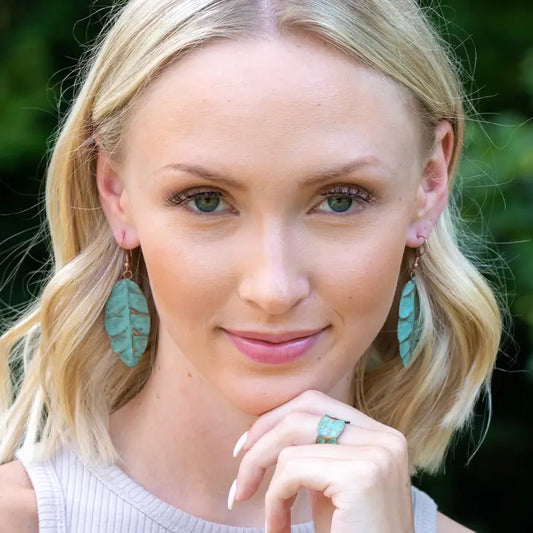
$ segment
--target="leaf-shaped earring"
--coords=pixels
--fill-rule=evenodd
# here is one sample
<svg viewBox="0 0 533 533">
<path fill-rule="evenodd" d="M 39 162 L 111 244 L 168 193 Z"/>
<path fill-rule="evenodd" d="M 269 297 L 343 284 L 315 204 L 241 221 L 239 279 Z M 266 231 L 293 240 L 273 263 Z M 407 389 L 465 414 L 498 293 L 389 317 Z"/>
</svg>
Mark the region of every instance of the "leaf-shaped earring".
<svg viewBox="0 0 533 533">
<path fill-rule="evenodd" d="M 128 250 L 125 262 L 123 278 L 115 283 L 105 306 L 105 328 L 110 338 L 111 346 L 114 352 L 127 366 L 132 367 L 136 365 L 147 348 L 150 328 L 150 319 L 147 301 L 138 285 L 132 280 L 133 275 L 130 269 L 130 256 Z"/>
<path fill-rule="evenodd" d="M 415 274 L 419 264 L 420 257 L 425 253 L 427 239 L 424 238 L 424 242 L 416 251 L 415 260 L 409 274 L 410 278 L 404 286 L 401 294 L 399 306 L 399 314 L 397 332 L 400 356 L 404 367 L 407 367 L 418 341 L 415 329 L 417 310 L 417 292 Z"/>
</svg>

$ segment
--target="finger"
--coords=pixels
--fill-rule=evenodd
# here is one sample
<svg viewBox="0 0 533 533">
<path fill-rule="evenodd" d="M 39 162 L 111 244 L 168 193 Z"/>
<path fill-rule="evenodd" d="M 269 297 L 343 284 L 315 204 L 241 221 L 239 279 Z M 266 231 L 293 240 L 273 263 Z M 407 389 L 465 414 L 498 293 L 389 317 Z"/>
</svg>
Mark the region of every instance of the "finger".
<svg viewBox="0 0 533 533">
<path fill-rule="evenodd" d="M 384 523 L 410 524 L 410 513 L 406 512 L 411 501 L 409 477 L 399 476 L 388 460 L 382 449 L 367 447 L 306 446 L 283 449 L 265 497 L 265 512 L 270 532 L 279 531 L 288 532 L 290 524 L 290 503 L 299 490 L 305 488 L 323 494 L 313 497 L 313 517 L 316 531 L 330 531 L 334 533 L 349 531 L 385 531 Z M 331 449 L 337 449 L 340 454 L 335 455 Z"/>
<path fill-rule="evenodd" d="M 326 414 L 333 417 L 349 421 L 353 424 L 364 428 L 384 431 L 392 433 L 397 431 L 396 430 L 376 421 L 352 407 L 344 403 L 334 399 L 318 391 L 310 390 L 303 393 L 286 403 L 262 415 L 251 427 L 247 432 L 245 442 L 236 450 L 245 452 L 252 447 L 259 438 L 274 427 L 290 413 L 299 412 L 311 414 L 321 417 Z"/>
<path fill-rule="evenodd" d="M 323 494 L 331 492 L 332 478 L 336 485 L 344 479 L 346 471 L 346 460 L 335 458 L 312 457 L 307 456 L 303 457 L 293 457 L 289 460 L 283 462 L 277 467 L 265 497 L 265 515 L 269 533 L 277 532 L 284 533 L 289 533 L 291 524 L 291 503 L 301 488 L 306 488 Z M 332 513 L 335 508 L 331 501 L 329 505 L 322 500 L 321 507 L 313 507 L 313 518 L 315 525 L 320 524 L 323 531 L 329 531 L 329 527 L 325 527 L 330 523 Z"/>
<path fill-rule="evenodd" d="M 243 457 L 238 472 L 238 491 L 236 495 L 236 500 L 245 500 L 252 496 L 259 487 L 268 467 L 276 464 L 280 453 L 284 448 L 297 446 L 301 454 L 304 446 L 314 442 L 317 434 L 318 416 L 305 413 L 292 413 L 287 416 L 276 426 L 259 438 Z M 408 459 L 407 445 L 405 438 L 381 431 L 355 426 L 351 424 L 346 426 L 338 441 L 338 445 L 325 444 L 313 445 L 311 449 L 320 448 L 312 454 L 325 457 L 344 457 L 344 448 L 358 446 L 372 446 L 385 448 L 397 463 L 407 469 Z M 354 451 L 349 451 L 346 456 L 353 457 Z"/>
</svg>

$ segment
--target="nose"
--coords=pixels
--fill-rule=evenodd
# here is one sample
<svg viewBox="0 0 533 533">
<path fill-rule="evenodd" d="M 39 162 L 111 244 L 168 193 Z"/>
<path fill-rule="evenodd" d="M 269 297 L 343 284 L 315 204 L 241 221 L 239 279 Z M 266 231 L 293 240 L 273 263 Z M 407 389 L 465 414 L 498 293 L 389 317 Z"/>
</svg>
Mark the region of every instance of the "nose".
<svg viewBox="0 0 533 533">
<path fill-rule="evenodd" d="M 290 228 L 286 228 L 278 222 L 262 229 L 260 236 L 254 235 L 242 259 L 246 265 L 239 286 L 239 295 L 241 299 L 255 305 L 270 315 L 280 315 L 288 312 L 308 295 L 310 291 L 308 273 L 301 260 L 301 255 L 298 250 L 298 240 L 291 235 Z"/>
</svg>

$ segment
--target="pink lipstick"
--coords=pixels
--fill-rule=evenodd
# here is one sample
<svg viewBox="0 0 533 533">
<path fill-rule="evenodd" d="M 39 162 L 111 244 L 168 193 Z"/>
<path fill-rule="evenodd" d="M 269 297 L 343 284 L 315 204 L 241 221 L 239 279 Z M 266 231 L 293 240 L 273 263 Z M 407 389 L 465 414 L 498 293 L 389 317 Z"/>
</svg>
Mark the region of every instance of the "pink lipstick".
<svg viewBox="0 0 533 533">
<path fill-rule="evenodd" d="M 275 333 L 229 330 L 225 330 L 229 338 L 241 353 L 250 359 L 256 362 L 266 364 L 283 364 L 292 362 L 301 357 L 311 349 L 318 340 L 325 328 L 315 330 L 304 330 L 289 332 Z"/>
</svg>

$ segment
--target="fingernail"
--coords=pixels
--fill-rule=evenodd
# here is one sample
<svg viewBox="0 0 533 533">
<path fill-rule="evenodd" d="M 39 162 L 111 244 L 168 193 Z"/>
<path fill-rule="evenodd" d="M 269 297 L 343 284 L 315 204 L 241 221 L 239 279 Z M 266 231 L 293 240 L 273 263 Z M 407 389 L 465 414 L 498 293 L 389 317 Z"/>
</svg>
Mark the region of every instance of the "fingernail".
<svg viewBox="0 0 533 533">
<path fill-rule="evenodd" d="M 235 500 L 236 493 L 237 487 L 237 479 L 235 479 L 232 484 L 229 491 L 227 505 L 229 510 L 231 511 L 233 507 Z"/>
<path fill-rule="evenodd" d="M 265 533 L 269 532 L 268 531 L 268 526 L 267 519 L 265 516 L 265 527 L 264 525 Z"/>
<path fill-rule="evenodd" d="M 238 440 L 236 444 L 235 445 L 233 452 L 233 456 L 235 459 L 240 452 L 245 444 L 247 440 L 248 435 L 249 431 L 246 431 Z"/>
</svg>

